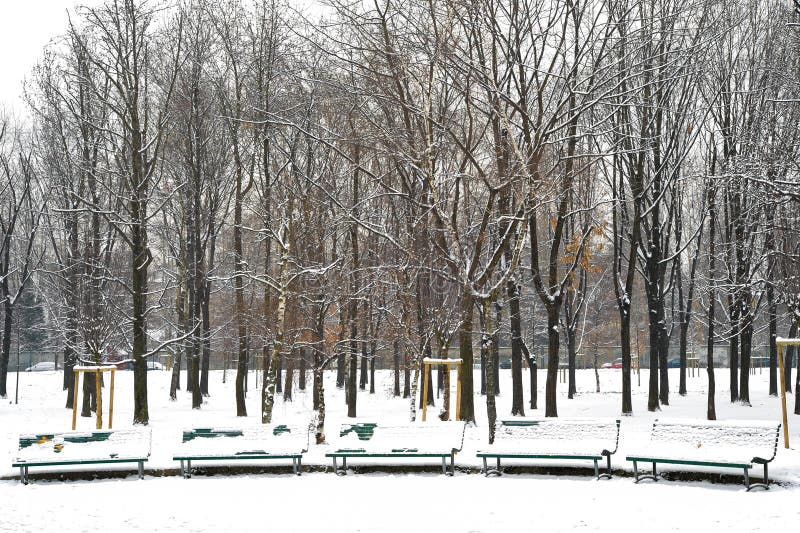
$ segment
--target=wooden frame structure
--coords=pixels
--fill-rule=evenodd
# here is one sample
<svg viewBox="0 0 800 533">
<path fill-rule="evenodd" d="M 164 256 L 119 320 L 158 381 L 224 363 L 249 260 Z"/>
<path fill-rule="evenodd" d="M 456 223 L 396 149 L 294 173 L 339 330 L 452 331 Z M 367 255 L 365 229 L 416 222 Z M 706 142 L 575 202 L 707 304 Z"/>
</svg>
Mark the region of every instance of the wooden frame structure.
<svg viewBox="0 0 800 533">
<path fill-rule="evenodd" d="M 457 370 L 456 414 L 454 419 L 460 420 L 461 379 L 462 367 L 462 359 L 445 359 L 423 358 L 423 372 L 424 376 L 423 385 L 423 397 L 422 422 L 426 421 L 427 401 L 429 386 L 429 376 L 428 367 L 431 365 L 446 365 L 449 373 L 449 366 L 456 366 Z"/>
<path fill-rule="evenodd" d="M 111 372 L 111 378 L 109 388 L 109 414 L 108 429 L 112 429 L 113 419 L 114 387 L 116 366 L 77 366 L 73 368 L 74 373 L 72 426 L 72 430 L 76 429 L 79 384 L 80 382 L 79 378 L 81 373 L 86 373 L 90 372 L 95 374 L 97 403 L 96 416 L 96 429 L 102 429 L 103 422 L 102 415 L 101 376 L 103 372 Z"/>
<path fill-rule="evenodd" d="M 789 437 L 788 422 L 786 400 L 786 391 L 783 346 L 796 346 L 800 347 L 800 339 L 793 339 L 777 337 L 776 342 L 778 353 L 778 361 L 780 374 L 779 385 L 781 400 L 783 429 L 784 437 L 784 445 L 787 450 L 789 447 Z"/>
<path fill-rule="evenodd" d="M 700 362 L 699 358 L 696 353 L 695 350 L 691 350 L 687 355 L 686 360 L 686 368 L 688 377 L 700 377 Z"/>
</svg>

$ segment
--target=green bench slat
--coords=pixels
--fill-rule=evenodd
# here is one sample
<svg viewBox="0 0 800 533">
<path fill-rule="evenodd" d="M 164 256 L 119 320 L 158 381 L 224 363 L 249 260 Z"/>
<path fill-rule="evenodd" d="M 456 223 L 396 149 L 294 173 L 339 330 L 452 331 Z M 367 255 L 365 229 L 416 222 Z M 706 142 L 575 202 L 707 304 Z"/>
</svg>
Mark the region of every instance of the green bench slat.
<svg viewBox="0 0 800 533">
<path fill-rule="evenodd" d="M 301 458 L 303 454 L 280 454 L 276 455 L 263 453 L 252 454 L 246 453 L 241 453 L 243 454 L 220 456 L 193 456 L 189 457 L 173 456 L 174 460 L 202 461 L 221 460 L 254 459 L 292 459 Z"/>
<path fill-rule="evenodd" d="M 516 458 L 521 459 L 548 459 L 579 460 L 601 460 L 605 457 L 601 455 L 574 455 L 552 454 L 508 454 L 485 452 L 480 452 L 476 454 L 478 457 L 497 458 L 503 458 L 512 459 Z"/>
<path fill-rule="evenodd" d="M 641 457 L 630 456 L 626 457 L 626 461 L 646 462 L 655 462 L 661 464 L 674 464 L 679 465 L 704 466 L 738 468 L 752 468 L 752 463 L 715 462 L 709 461 L 688 460 L 650 457 Z"/>
<path fill-rule="evenodd" d="M 46 466 L 75 465 L 117 463 L 145 462 L 149 458 L 145 457 L 139 458 L 111 458 L 107 459 L 85 460 L 63 461 L 58 461 L 54 462 L 48 461 L 26 462 L 16 462 L 12 463 L 12 467 Z"/>
<path fill-rule="evenodd" d="M 450 457 L 451 453 L 432 453 L 428 452 L 424 453 L 412 452 L 384 453 L 361 453 L 350 451 L 344 452 L 332 452 L 326 453 L 326 457 L 355 457 L 378 458 L 409 457 L 418 457 L 422 458 L 439 457 Z"/>
</svg>

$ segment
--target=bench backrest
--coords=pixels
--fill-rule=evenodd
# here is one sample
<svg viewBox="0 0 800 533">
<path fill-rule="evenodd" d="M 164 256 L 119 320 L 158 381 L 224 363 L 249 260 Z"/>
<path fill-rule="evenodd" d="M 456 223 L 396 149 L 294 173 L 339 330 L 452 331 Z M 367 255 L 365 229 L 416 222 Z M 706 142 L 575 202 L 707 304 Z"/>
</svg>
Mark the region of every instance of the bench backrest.
<svg viewBox="0 0 800 533">
<path fill-rule="evenodd" d="M 238 428 L 213 427 L 207 428 L 195 428 L 184 430 L 181 445 L 181 450 L 207 451 L 211 453 L 216 451 L 233 453 L 230 450 L 253 451 L 260 449 L 266 452 L 273 453 L 280 451 L 308 451 L 308 427 L 279 424 L 269 424 L 257 426 Z"/>
<path fill-rule="evenodd" d="M 562 451 L 593 450 L 593 454 L 603 452 L 616 453 L 619 437 L 620 420 L 608 418 L 547 418 L 545 419 L 517 419 L 503 420 L 495 431 L 495 439 L 507 447 L 509 443 L 518 442 L 521 450 L 530 445 L 525 441 L 550 441 L 558 444 L 558 448 L 552 451 Z"/>
<path fill-rule="evenodd" d="M 44 460 L 80 460 L 99 459 L 115 457 L 120 458 L 145 458 L 150 455 L 151 433 L 149 429 L 125 429 L 121 430 L 102 430 L 86 432 L 62 432 L 31 434 L 22 434 L 19 438 L 18 459 L 27 461 Z"/>
<path fill-rule="evenodd" d="M 465 426 L 465 422 L 449 422 L 425 424 L 390 425 L 381 425 L 369 422 L 358 422 L 360 423 L 342 424 L 340 431 L 340 437 L 335 445 L 338 449 L 347 448 L 355 448 L 369 450 L 379 450 L 391 452 L 393 450 L 416 450 L 422 453 L 427 451 L 434 452 L 460 450 L 462 446 Z"/>
<path fill-rule="evenodd" d="M 722 422 L 699 420 L 665 419 L 656 419 L 653 424 L 651 434 L 651 442 L 662 444 L 671 444 L 709 449 L 735 449 L 745 451 L 754 458 L 771 459 L 775 456 L 781 423 L 774 422 L 752 421 L 730 421 Z"/>
</svg>

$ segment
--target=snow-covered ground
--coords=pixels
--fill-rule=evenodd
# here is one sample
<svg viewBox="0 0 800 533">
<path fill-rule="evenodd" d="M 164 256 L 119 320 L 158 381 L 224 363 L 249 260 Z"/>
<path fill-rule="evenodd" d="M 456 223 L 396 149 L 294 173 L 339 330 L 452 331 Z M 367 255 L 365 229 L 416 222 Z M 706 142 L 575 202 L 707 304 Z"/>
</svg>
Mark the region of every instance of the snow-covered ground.
<svg viewBox="0 0 800 533">
<path fill-rule="evenodd" d="M 791 450 L 780 448 L 769 474 L 778 483 L 769 491 L 744 492 L 738 472 L 711 469 L 703 476 L 677 476 L 680 480 L 635 485 L 630 476 L 618 475 L 611 481 L 595 481 L 586 462 L 538 462 L 535 469 L 521 469 L 500 478 L 486 478 L 475 471 L 479 464 L 474 451 L 487 445 L 485 398 L 476 396 L 477 426 L 467 428 L 463 451 L 455 457 L 458 471 L 453 479 L 440 475 L 435 460 L 425 472 L 379 471 L 340 477 L 324 471 L 326 446 L 312 445 L 302 462 L 313 470 L 298 478 L 288 474 L 288 469 L 272 470 L 279 462 L 247 462 L 249 466 L 266 466 L 266 472 L 229 473 L 223 469 L 211 469 L 212 476 L 197 476 L 190 480 L 180 478 L 171 457 L 184 427 L 257 425 L 259 398 L 253 389 L 248 398 L 249 418 L 235 418 L 232 373 L 223 385 L 221 371 L 211 374 L 211 394 L 201 410 L 191 410 L 189 394 L 181 393 L 177 402 L 168 401 L 169 373 L 154 371 L 149 374 L 149 399 L 153 446 L 143 482 L 133 474 L 134 467 L 101 466 L 101 470 L 126 469 L 132 473 L 127 478 L 64 480 L 36 478 L 45 468 L 31 468 L 32 485 L 21 486 L 11 465 L 19 433 L 69 430 L 72 411 L 65 409 L 60 373 L 22 373 L 19 403 L 0 401 L 0 498 L 4 509 L 0 516 L 0 531 L 39 531 L 57 526 L 58 531 L 92 531 L 102 527 L 112 531 L 219 531 L 223 528 L 238 531 L 479 531 L 536 530 L 546 531 L 650 529 L 656 531 L 730 528 L 736 531 L 757 531 L 800 526 L 800 416 L 789 414 Z M 647 439 L 650 423 L 657 417 L 704 418 L 706 409 L 706 372 L 688 380 L 688 396 L 670 395 L 671 404 L 655 414 L 647 412 L 647 371 L 642 371 L 640 387 L 634 374 L 634 416 L 623 418 L 619 449 L 611 464 L 618 474 L 631 469 L 624 459 L 627 450 Z M 601 393 L 594 393 L 594 370 L 578 371 L 578 397 L 568 401 L 564 384 L 560 384 L 559 412 L 561 416 L 617 417 L 620 410 L 620 371 L 600 370 Z M 768 396 L 767 372 L 751 376 L 751 407 L 729 403 L 728 369 L 717 369 L 717 413 L 720 420 L 749 419 L 780 421 L 780 399 Z M 409 402 L 392 396 L 392 373 L 379 371 L 375 395 L 359 391 L 358 419 L 389 423 L 408 423 Z M 301 424 L 312 418 L 310 391 L 295 390 L 294 402 L 276 402 L 274 422 Z M 132 372 L 118 372 L 113 427 L 130 428 L 132 416 Z M 345 417 L 343 392 L 335 388 L 333 372 L 326 375 L 327 433 L 333 435 Z M 503 369 L 501 395 L 498 399 L 498 418 L 508 418 L 510 410 L 510 373 Z M 543 417 L 545 371 L 540 371 L 540 410 L 526 412 L 527 416 Z M 79 418 L 78 429 L 91 430 L 95 419 Z M 671 383 L 677 389 L 677 370 L 672 370 Z M 438 408 L 428 410 L 429 420 L 434 420 Z M 732 483 L 719 483 L 722 472 Z M 791 413 L 794 396 L 787 397 Z M 14 373 L 9 378 L 13 393 Z"/>
</svg>

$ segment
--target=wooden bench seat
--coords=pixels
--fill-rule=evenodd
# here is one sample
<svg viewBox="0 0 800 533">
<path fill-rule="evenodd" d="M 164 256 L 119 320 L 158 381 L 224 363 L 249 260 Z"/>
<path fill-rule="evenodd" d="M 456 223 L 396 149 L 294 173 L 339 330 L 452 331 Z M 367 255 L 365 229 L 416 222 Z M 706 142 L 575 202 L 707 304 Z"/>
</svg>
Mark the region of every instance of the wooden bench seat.
<svg viewBox="0 0 800 533">
<path fill-rule="evenodd" d="M 180 461 L 181 472 L 185 478 L 191 477 L 193 461 L 234 461 L 238 460 L 291 459 L 294 473 L 300 476 L 302 455 L 308 450 L 308 428 L 281 425 L 266 425 L 247 428 L 197 428 L 185 430 L 178 450 L 173 456 L 173 460 Z"/>
<path fill-rule="evenodd" d="M 18 456 L 11 465 L 19 468 L 22 484 L 28 484 L 28 468 L 34 466 L 91 465 L 98 464 L 137 463 L 139 478 L 143 478 L 143 464 L 149 459 L 151 443 L 151 433 L 149 429 L 131 429 L 127 430 L 99 430 L 87 432 L 72 432 L 29 434 L 20 435 Z"/>
<path fill-rule="evenodd" d="M 665 464 L 742 469 L 744 473 L 744 483 L 748 491 L 757 487 L 769 489 L 768 464 L 775 458 L 781 423 L 757 421 L 734 421 L 724 422 L 701 420 L 654 420 L 648 445 L 627 455 L 626 460 L 633 462 L 635 482 L 648 479 L 658 482 L 657 463 Z M 763 464 L 763 483 L 751 483 L 749 473 L 754 464 Z M 639 462 L 652 463 L 652 474 L 640 474 L 638 468 Z"/>
<path fill-rule="evenodd" d="M 483 461 L 483 471 L 485 475 L 502 475 L 501 459 L 589 460 L 593 462 L 596 478 L 611 478 L 611 455 L 617 451 L 620 423 L 619 419 L 589 418 L 548 418 L 546 419 L 518 419 L 504 420 L 497 426 L 493 445 L 476 453 Z M 599 463 L 605 458 L 607 467 L 606 472 L 600 474 Z M 496 468 L 489 468 L 488 459 L 496 460 Z"/>
<path fill-rule="evenodd" d="M 447 422 L 434 424 L 384 425 L 368 422 L 342 424 L 339 439 L 333 444 L 333 451 L 326 453 L 326 457 L 332 457 L 334 470 L 337 475 L 346 475 L 348 458 L 389 458 L 394 459 L 417 458 L 442 458 L 442 472 L 447 475 L 454 475 L 454 454 L 462 449 L 465 424 L 461 422 Z M 341 469 L 338 464 L 338 459 L 342 460 Z M 448 471 L 447 462 L 450 458 L 450 467 Z"/>
</svg>

